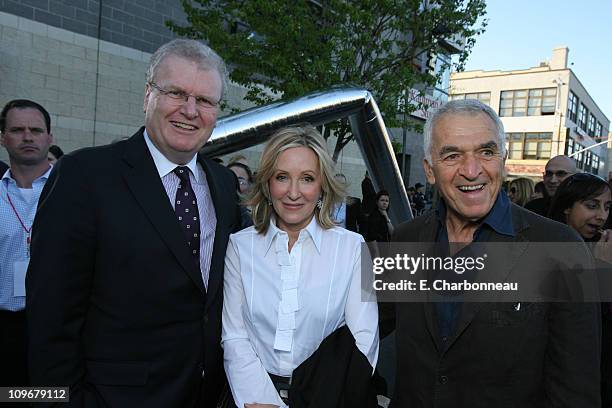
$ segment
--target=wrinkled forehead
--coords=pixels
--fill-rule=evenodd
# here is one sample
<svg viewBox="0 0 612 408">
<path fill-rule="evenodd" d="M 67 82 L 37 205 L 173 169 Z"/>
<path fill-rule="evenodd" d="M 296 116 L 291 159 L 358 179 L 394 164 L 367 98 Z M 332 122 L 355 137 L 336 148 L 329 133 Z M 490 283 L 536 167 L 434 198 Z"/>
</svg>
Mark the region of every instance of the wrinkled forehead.
<svg viewBox="0 0 612 408">
<path fill-rule="evenodd" d="M 498 146 L 500 141 L 496 126 L 492 119 L 485 114 L 480 112 L 475 113 L 471 112 L 454 112 L 446 114 L 438 119 L 434 124 L 432 131 L 432 144 L 440 145 L 450 142 L 454 144 L 481 144 L 483 140 L 494 141 Z"/>
</svg>

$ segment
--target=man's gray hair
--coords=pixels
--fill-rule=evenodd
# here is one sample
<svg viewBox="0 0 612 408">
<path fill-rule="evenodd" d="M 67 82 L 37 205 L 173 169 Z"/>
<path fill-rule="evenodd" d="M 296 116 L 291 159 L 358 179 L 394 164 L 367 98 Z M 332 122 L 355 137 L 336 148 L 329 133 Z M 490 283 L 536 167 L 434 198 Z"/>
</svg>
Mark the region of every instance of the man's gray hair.
<svg viewBox="0 0 612 408">
<path fill-rule="evenodd" d="M 431 165 L 431 153 L 433 130 L 438 121 L 445 115 L 456 114 L 461 114 L 474 115 L 480 113 L 489 117 L 494 124 L 497 132 L 500 152 L 504 158 L 506 151 L 506 137 L 503 124 L 495 111 L 489 106 L 475 99 L 459 99 L 447 102 L 435 111 L 426 121 L 424 128 L 424 141 L 423 145 L 425 158 Z"/>
<path fill-rule="evenodd" d="M 147 68 L 146 79 L 147 83 L 153 82 L 159 66 L 166 57 L 172 55 L 196 62 L 201 70 L 215 70 L 219 73 L 222 83 L 222 91 L 222 96 L 227 84 L 227 70 L 225 62 L 216 52 L 206 45 L 198 41 L 189 39 L 175 39 L 161 46 L 151 57 L 148 69 Z"/>
</svg>

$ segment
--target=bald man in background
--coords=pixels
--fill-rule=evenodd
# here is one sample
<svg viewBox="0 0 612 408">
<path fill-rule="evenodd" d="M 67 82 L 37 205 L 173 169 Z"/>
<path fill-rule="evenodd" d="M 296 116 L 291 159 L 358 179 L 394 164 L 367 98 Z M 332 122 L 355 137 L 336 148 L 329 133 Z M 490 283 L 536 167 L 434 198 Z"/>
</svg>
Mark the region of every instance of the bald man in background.
<svg viewBox="0 0 612 408">
<path fill-rule="evenodd" d="M 526 204 L 525 208 L 535 213 L 546 217 L 553 197 L 554 196 L 559 185 L 568 177 L 578 172 L 575 161 L 571 158 L 562 154 L 551 159 L 547 162 L 543 176 L 543 181 L 547 196 L 530 201 Z"/>
</svg>

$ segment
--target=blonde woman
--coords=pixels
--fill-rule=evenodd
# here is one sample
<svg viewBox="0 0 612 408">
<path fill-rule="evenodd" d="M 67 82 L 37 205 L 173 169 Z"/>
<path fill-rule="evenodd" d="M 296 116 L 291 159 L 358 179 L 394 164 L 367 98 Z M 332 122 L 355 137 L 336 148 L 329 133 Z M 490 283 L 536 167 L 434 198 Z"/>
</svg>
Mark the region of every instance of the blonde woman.
<svg viewBox="0 0 612 408">
<path fill-rule="evenodd" d="M 332 162 L 321 136 L 312 126 L 285 127 L 271 137 L 264 150 L 249 203 L 253 209 L 253 226 L 231 236 L 227 251 L 225 269 L 222 344 L 224 351 L 224 363 L 234 400 L 238 408 L 273 407 L 286 407 L 288 402 L 284 387 L 290 384 L 294 369 L 310 357 L 327 337 L 341 327 L 347 326 L 357 348 L 367 359 L 369 365 L 368 380 L 379 356 L 377 303 L 362 301 L 360 275 L 362 237 L 358 234 L 336 226 L 331 217 L 331 211 L 342 198 L 342 186 L 334 177 Z"/>
<path fill-rule="evenodd" d="M 518 178 L 511 181 L 508 187 L 508 196 L 512 202 L 522 207 L 530 200 L 534 192 L 534 183 L 531 179 L 525 178 Z"/>
</svg>

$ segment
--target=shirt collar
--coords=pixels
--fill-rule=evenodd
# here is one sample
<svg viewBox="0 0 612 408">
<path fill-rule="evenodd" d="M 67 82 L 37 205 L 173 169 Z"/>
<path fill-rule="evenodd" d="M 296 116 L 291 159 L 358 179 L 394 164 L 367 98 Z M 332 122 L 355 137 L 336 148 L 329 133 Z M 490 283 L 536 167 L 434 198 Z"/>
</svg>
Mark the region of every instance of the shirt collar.
<svg viewBox="0 0 612 408">
<path fill-rule="evenodd" d="M 321 253 L 321 245 L 323 228 L 319 224 L 316 219 L 316 216 L 313 216 L 310 222 L 305 229 L 301 230 L 297 241 L 303 241 L 309 237 L 313 242 L 318 252 Z M 287 233 L 276 226 L 276 219 L 273 215 L 270 220 L 270 225 L 264 237 L 265 241 L 265 254 L 267 254 L 276 236 L 280 234 L 288 235 Z"/>
<path fill-rule="evenodd" d="M 493 207 L 484 219 L 481 225 L 486 225 L 495 231 L 500 234 L 514 237 L 515 233 L 512 221 L 511 203 L 505 192 L 501 190 L 497 197 Z M 445 225 L 446 211 L 446 206 L 441 197 L 435 211 L 439 222 Z"/>
<path fill-rule="evenodd" d="M 49 177 L 51 172 L 53 168 L 53 164 L 49 164 L 47 171 L 37 178 L 33 180 L 32 184 L 36 183 L 34 182 L 42 181 L 46 182 Z M 13 183 L 17 183 L 16 182 L 12 176 L 10 168 L 6 170 L 1 179 L 4 183 L 5 179 L 7 182 L 12 181 Z"/>
<path fill-rule="evenodd" d="M 174 170 L 179 164 L 174 163 L 164 156 L 157 148 L 153 143 L 150 138 L 145 127 L 144 134 L 144 138 L 147 146 L 150 152 L 160 177 L 162 178 Z M 197 154 L 195 154 L 191 160 L 185 165 L 190 169 L 195 178 L 196 182 L 200 183 L 199 177 L 199 173 L 197 170 Z"/>
</svg>

